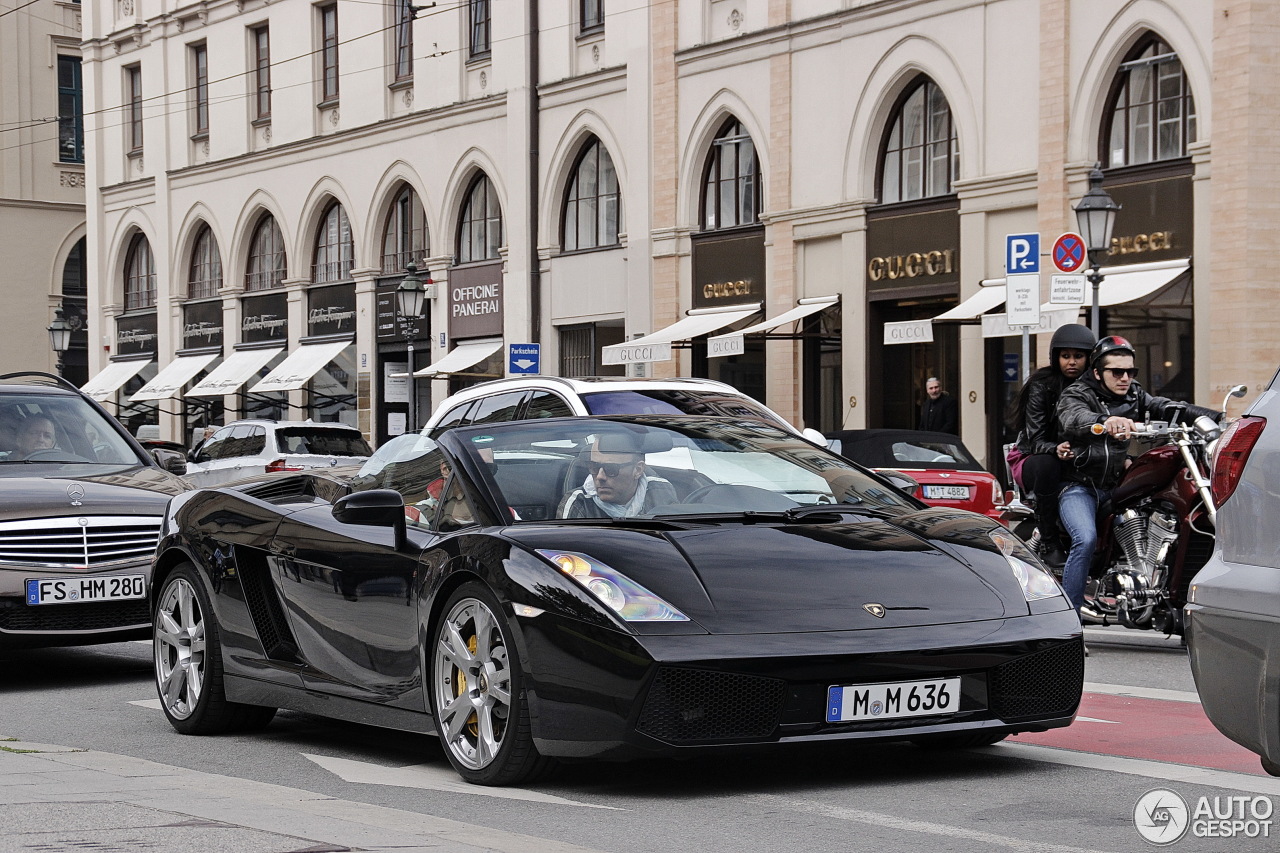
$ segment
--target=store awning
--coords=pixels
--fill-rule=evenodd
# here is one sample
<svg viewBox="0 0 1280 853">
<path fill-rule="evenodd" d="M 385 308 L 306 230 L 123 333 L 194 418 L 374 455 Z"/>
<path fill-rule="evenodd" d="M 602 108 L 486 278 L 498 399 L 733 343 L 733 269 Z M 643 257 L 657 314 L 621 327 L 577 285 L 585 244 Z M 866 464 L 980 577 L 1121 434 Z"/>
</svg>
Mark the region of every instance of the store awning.
<svg viewBox="0 0 1280 853">
<path fill-rule="evenodd" d="M 686 317 L 656 332 L 624 343 L 604 347 L 602 351 L 602 364 L 609 365 L 665 361 L 672 360 L 672 342 L 692 339 L 740 321 L 760 312 L 761 303 L 706 309 L 690 309 Z"/>
<path fill-rule="evenodd" d="M 155 401 L 167 399 L 178 393 L 186 383 L 213 360 L 219 356 L 216 352 L 198 355 L 180 356 L 161 369 L 155 377 L 129 398 L 130 402 Z"/>
<path fill-rule="evenodd" d="M 499 339 L 476 342 L 463 342 L 430 365 L 415 372 L 414 377 L 430 377 L 461 372 L 484 361 L 503 347 L 503 341 Z"/>
<path fill-rule="evenodd" d="M 933 322 L 956 323 L 973 321 L 1004 302 L 1006 294 L 1004 279 L 982 281 L 980 289 L 957 305 L 932 318 L 927 319 L 885 323 L 883 344 L 888 345 L 929 342 L 933 340 Z"/>
<path fill-rule="evenodd" d="M 184 397 L 219 397 L 236 393 L 242 385 L 275 357 L 284 351 L 283 348 L 266 348 L 234 351 L 217 367 L 193 388 L 185 393 Z"/>
<path fill-rule="evenodd" d="M 839 295 L 801 298 L 796 307 L 774 317 L 736 332 L 709 338 L 707 344 L 707 357 L 723 357 L 745 353 L 745 336 L 753 334 L 766 333 L 777 328 L 799 320 L 833 305 L 839 302 Z"/>
<path fill-rule="evenodd" d="M 82 386 L 81 390 L 87 395 L 96 400 L 101 401 L 107 400 L 123 385 L 153 361 L 144 358 L 125 361 L 112 361 L 100 372 Z"/>
<path fill-rule="evenodd" d="M 248 390 L 252 393 L 285 392 L 301 389 L 311 380 L 314 375 L 346 348 L 352 345 L 352 341 L 342 340 L 301 346 L 292 352 L 275 368 L 265 377 Z"/>
<path fill-rule="evenodd" d="M 1190 258 L 1100 268 L 1100 272 L 1104 277 L 1099 287 L 1099 306 L 1109 307 L 1135 301 L 1153 294 L 1176 281 L 1190 271 Z M 1092 288 L 1086 284 L 1084 306 L 1068 306 L 1047 302 L 1040 306 L 1041 322 L 1030 330 L 1032 334 L 1052 332 L 1063 325 L 1077 321 L 1080 309 L 1089 310 L 1092 304 Z M 1006 337 L 1020 335 L 1023 327 L 1010 327 L 1004 314 L 983 316 L 983 337 Z M 1003 291 L 1004 279 L 990 280 Z"/>
</svg>

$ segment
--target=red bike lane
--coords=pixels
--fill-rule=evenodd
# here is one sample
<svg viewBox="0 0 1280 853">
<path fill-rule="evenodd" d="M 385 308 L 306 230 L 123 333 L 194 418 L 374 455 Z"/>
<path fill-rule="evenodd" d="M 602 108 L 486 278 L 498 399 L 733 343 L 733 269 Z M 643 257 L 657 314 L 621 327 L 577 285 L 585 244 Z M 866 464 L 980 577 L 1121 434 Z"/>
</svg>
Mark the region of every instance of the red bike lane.
<svg viewBox="0 0 1280 853">
<path fill-rule="evenodd" d="M 1026 733 L 1011 737 L 1009 741 L 1110 756 L 1158 761 L 1261 776 L 1267 775 L 1261 768 L 1258 756 L 1233 742 L 1220 733 L 1206 717 L 1200 703 L 1084 692 L 1076 721 L 1070 727 L 1039 733 Z"/>
</svg>

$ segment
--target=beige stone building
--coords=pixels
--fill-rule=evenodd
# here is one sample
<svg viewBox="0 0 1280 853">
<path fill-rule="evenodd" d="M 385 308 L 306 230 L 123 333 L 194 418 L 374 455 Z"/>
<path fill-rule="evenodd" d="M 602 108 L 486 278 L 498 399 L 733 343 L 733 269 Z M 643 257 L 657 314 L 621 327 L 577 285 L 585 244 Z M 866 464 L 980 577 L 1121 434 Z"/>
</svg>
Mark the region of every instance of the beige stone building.
<svg viewBox="0 0 1280 853">
<path fill-rule="evenodd" d="M 508 372 L 507 345 L 540 343 L 543 373 L 713 376 L 734 384 L 807 427 L 915 426 L 926 377 L 937 375 L 960 402 L 962 436 L 980 456 L 994 458 L 1004 408 L 1027 365 L 1003 313 L 1007 235 L 1040 234 L 1041 300 L 1049 303 L 1051 250 L 1100 162 L 1104 188 L 1122 205 L 1099 291 L 1103 332 L 1134 339 L 1146 388 L 1212 405 L 1236 381 L 1260 390 L 1280 362 L 1274 268 L 1262 255 L 1274 223 L 1280 153 L 1274 140 L 1280 7 L 1260 0 L 684 0 L 674 3 L 471 0 L 413 12 L 410 4 L 305 3 L 300 0 L 117 0 L 92 5 L 85 30 L 90 311 L 106 334 L 91 350 L 92 390 L 128 417 L 178 437 L 200 423 L 253 413 L 350 420 L 379 441 L 421 418 L 451 387 Z M 395 313 L 393 294 L 407 260 L 428 271 L 436 288 L 425 317 L 408 327 Z M 1046 303 L 1032 352 L 1043 350 L 1046 332 L 1089 311 Z M 415 407 L 403 380 L 413 343 Z"/>
<path fill-rule="evenodd" d="M 81 123 L 80 2 L 0 0 L 0 259 L 0 290 L 5 308 L 0 323 L 0 372 L 31 370 L 56 372 L 59 366 L 46 330 L 60 307 L 75 329 L 71 350 L 64 357 L 64 374 L 78 385 L 87 379 L 86 341 L 85 206 L 83 128 Z"/>
</svg>

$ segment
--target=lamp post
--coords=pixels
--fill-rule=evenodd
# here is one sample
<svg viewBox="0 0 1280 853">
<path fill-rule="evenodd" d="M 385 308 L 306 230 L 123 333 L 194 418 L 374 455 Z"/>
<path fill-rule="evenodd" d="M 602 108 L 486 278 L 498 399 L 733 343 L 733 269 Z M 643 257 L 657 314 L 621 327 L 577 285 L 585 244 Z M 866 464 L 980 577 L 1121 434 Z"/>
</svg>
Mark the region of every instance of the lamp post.
<svg viewBox="0 0 1280 853">
<path fill-rule="evenodd" d="M 1103 175 L 1099 162 L 1089 173 L 1089 189 L 1074 209 L 1077 217 L 1078 228 L 1084 240 L 1090 265 L 1087 279 L 1092 286 L 1091 330 L 1100 337 L 1099 302 L 1099 289 L 1104 277 L 1100 272 L 1101 258 L 1110 248 L 1115 219 L 1120 207 L 1102 187 Z"/>
<path fill-rule="evenodd" d="M 64 319 L 63 309 L 60 307 L 55 309 L 55 318 L 47 328 L 51 347 L 57 357 L 57 371 L 60 376 L 63 372 L 65 354 L 69 348 L 73 327 Z"/>
<path fill-rule="evenodd" d="M 427 270 L 425 283 L 418 275 L 416 265 L 411 262 L 406 265 L 404 277 L 396 290 L 397 305 L 407 342 L 408 372 L 408 432 L 416 432 L 416 411 L 417 405 L 414 373 L 415 369 L 414 344 L 419 331 L 417 325 L 423 310 L 427 288 L 431 283 L 430 274 Z"/>
</svg>

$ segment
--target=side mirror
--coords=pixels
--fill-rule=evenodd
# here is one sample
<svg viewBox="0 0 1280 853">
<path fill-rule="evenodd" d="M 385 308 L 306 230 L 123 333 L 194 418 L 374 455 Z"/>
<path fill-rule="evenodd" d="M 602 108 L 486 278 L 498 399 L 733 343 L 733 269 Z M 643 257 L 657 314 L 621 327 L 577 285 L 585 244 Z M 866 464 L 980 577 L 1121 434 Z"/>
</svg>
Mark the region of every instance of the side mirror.
<svg viewBox="0 0 1280 853">
<path fill-rule="evenodd" d="M 825 436 L 820 432 L 812 428 L 806 428 L 801 431 L 802 437 L 814 444 L 820 447 L 829 447 L 829 443 Z"/>
<path fill-rule="evenodd" d="M 150 451 L 152 456 L 162 468 L 172 473 L 179 475 L 185 474 L 187 469 L 187 460 L 181 452 L 159 448 L 155 448 Z"/>
<path fill-rule="evenodd" d="M 391 527 L 395 534 L 395 546 L 398 551 L 404 546 L 406 539 L 405 505 L 401 493 L 390 489 L 377 489 L 350 494 L 340 498 L 333 504 L 332 515 L 339 523 L 358 525 L 385 527 Z"/>
<path fill-rule="evenodd" d="M 894 471 L 879 471 L 878 473 L 885 479 L 889 481 L 893 486 L 906 493 L 913 496 L 917 496 L 920 486 L 919 482 L 905 474 Z"/>
</svg>

